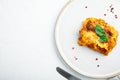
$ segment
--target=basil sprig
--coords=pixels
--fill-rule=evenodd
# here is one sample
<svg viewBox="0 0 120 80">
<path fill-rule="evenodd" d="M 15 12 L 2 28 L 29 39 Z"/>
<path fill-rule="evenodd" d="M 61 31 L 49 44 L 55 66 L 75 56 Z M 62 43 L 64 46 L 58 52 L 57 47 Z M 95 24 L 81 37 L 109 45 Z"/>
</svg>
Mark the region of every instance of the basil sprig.
<svg viewBox="0 0 120 80">
<path fill-rule="evenodd" d="M 101 26 L 97 24 L 95 28 L 95 30 L 96 34 L 100 37 L 99 42 L 107 42 L 108 41 L 108 37 L 105 33 L 105 31 Z"/>
<path fill-rule="evenodd" d="M 99 40 L 99 42 L 107 42 L 108 40 L 108 36 L 104 36 L 106 35 L 102 36 L 101 36 Z"/>
</svg>

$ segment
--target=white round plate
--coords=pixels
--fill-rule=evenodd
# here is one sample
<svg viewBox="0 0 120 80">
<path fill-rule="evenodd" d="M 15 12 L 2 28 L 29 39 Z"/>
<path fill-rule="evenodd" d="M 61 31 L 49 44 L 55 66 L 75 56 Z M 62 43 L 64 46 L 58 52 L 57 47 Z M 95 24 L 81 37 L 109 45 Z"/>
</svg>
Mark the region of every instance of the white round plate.
<svg viewBox="0 0 120 80">
<path fill-rule="evenodd" d="M 73 69 L 79 73 L 90 77 L 97 78 L 106 78 L 115 76 L 119 74 L 120 72 L 120 50 L 119 52 L 120 46 L 120 36 L 118 38 L 117 44 L 113 50 L 112 50 L 108 56 L 105 56 L 99 53 L 84 46 L 79 46 L 77 42 L 78 42 L 79 34 L 79 29 L 81 28 L 82 24 L 82 23 L 86 18 L 91 17 L 102 18 L 108 23 L 112 25 L 118 30 L 119 34 L 120 34 L 120 1 L 118 0 L 75 0 L 71 1 L 65 6 L 60 14 L 56 24 L 55 35 L 56 43 L 61 56 L 62 56 L 65 62 Z M 112 10 L 111 12 L 111 8 L 115 8 Z M 98 60 L 95 59 L 98 58 Z"/>
</svg>

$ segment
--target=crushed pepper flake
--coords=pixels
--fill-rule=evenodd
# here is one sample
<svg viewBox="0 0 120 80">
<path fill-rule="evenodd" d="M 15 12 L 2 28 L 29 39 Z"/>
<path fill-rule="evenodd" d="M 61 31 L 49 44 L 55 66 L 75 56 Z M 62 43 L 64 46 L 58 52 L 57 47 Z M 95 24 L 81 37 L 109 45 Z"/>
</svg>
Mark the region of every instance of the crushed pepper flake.
<svg viewBox="0 0 120 80">
<path fill-rule="evenodd" d="M 75 55 L 74 58 L 75 60 L 79 60 L 78 59 Z"/>
<path fill-rule="evenodd" d="M 116 14 L 115 16 L 116 20 L 118 17 Z"/>
<path fill-rule="evenodd" d="M 72 47 L 72 50 L 76 49 L 74 48 L 76 47 Z"/>
<path fill-rule="evenodd" d="M 113 5 L 112 3 L 109 7 L 111 8 Z"/>
<path fill-rule="evenodd" d="M 97 61 L 98 59 L 99 58 L 94 59 Z"/>
<path fill-rule="evenodd" d="M 103 15 L 106 16 L 106 14 Z"/>
<path fill-rule="evenodd" d="M 86 5 L 85 8 L 88 8 Z"/>
<path fill-rule="evenodd" d="M 97 65 L 97 67 L 100 67 L 100 65 Z"/>
<path fill-rule="evenodd" d="M 114 8 L 113 7 L 109 10 L 112 12 L 113 12 Z"/>
</svg>

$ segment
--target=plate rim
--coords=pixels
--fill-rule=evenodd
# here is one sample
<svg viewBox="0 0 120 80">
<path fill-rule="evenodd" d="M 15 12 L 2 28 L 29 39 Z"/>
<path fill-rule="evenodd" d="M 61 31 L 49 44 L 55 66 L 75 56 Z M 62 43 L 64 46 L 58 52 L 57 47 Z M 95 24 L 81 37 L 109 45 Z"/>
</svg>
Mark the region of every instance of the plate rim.
<svg viewBox="0 0 120 80">
<path fill-rule="evenodd" d="M 58 31 L 59 27 L 58 26 L 59 20 L 61 16 L 64 11 L 69 5 L 69 4 L 73 2 L 75 0 L 70 0 L 68 1 L 67 2 L 62 8 L 58 15 L 55 23 L 55 27 L 54 32 L 55 34 L 54 35 L 56 46 L 58 50 L 60 55 L 64 61 L 69 67 L 75 71 L 80 74 L 88 77 L 102 79 L 103 78 L 107 78 L 116 77 L 114 76 L 120 75 L 120 70 L 116 72 L 115 70 L 115 72 L 104 75 L 95 75 L 97 76 L 89 74 L 83 71 L 79 70 L 79 68 L 78 68 L 71 64 L 73 63 L 69 62 L 69 60 L 65 57 L 64 53 L 61 48 L 59 42 L 59 40 L 58 33 L 59 35 Z"/>
</svg>

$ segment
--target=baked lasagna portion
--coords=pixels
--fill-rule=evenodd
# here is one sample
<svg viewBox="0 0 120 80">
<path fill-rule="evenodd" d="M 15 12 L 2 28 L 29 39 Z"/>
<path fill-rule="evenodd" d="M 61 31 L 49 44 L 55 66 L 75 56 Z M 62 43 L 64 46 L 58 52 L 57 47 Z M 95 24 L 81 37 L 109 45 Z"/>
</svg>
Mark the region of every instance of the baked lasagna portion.
<svg viewBox="0 0 120 80">
<path fill-rule="evenodd" d="M 78 40 L 78 44 L 81 46 L 86 46 L 105 55 L 108 55 L 110 51 L 114 48 L 117 42 L 118 35 L 118 31 L 116 30 L 115 29 L 115 28 L 107 23 L 102 19 L 92 18 L 87 18 L 83 23 L 82 27 L 79 32 L 80 34 L 80 38 Z"/>
</svg>

